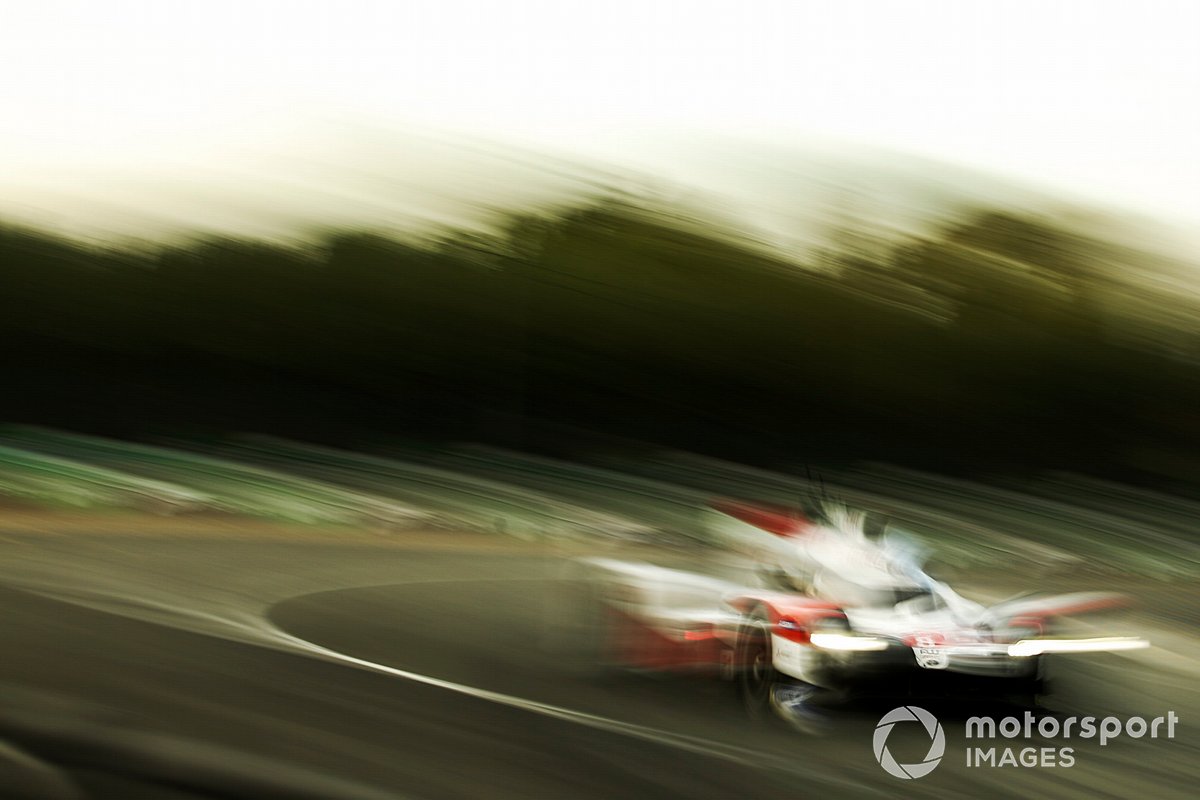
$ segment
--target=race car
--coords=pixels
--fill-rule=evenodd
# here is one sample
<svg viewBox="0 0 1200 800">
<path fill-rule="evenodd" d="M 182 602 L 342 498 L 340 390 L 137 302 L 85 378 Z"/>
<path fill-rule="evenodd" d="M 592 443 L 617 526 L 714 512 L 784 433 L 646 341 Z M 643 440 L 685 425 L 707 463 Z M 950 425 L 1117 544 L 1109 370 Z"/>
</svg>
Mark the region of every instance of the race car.
<svg viewBox="0 0 1200 800">
<path fill-rule="evenodd" d="M 751 716 L 774 714 L 804 731 L 820 723 L 819 701 L 831 694 L 878 693 L 902 697 L 925 691 L 947 696 L 962 692 L 1031 703 L 1042 687 L 1044 655 L 1137 649 L 1149 644 L 1136 636 L 1102 636 L 1077 621 L 1079 615 L 1127 605 L 1124 595 L 1101 592 L 1025 596 L 986 606 L 966 598 L 924 572 L 922 548 L 913 540 L 885 527 L 878 536 L 867 535 L 867 515 L 830 503 L 809 514 L 789 513 L 726 500 L 712 505 L 709 524 L 726 539 L 769 539 L 773 546 L 760 549 L 752 574 L 720 576 L 626 560 L 595 558 L 583 560 L 595 602 L 594 642 L 604 665 L 642 670 L 707 672 L 734 682 Z"/>
</svg>

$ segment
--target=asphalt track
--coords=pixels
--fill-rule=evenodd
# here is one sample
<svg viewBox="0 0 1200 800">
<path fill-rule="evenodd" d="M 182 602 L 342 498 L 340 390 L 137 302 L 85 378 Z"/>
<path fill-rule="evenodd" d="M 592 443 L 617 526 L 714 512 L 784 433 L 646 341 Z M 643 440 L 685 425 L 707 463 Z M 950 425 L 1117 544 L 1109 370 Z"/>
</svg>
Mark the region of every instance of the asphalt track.
<svg viewBox="0 0 1200 800">
<path fill-rule="evenodd" d="M 1074 768 L 965 767 L 962 722 L 967 715 L 1017 713 L 1001 707 L 930 706 L 947 730 L 947 755 L 931 776 L 902 782 L 882 772 L 870 749 L 874 725 L 891 704 L 848 707 L 835 714 L 825 736 L 805 736 L 746 720 L 726 684 L 597 673 L 572 645 L 571 626 L 578 595 L 563 569 L 565 554 L 543 547 L 404 546 L 403 542 L 340 542 L 103 535 L 12 535 L 0 539 L 0 720 L 10 740 L 52 763 L 62 755 L 46 731 L 31 744 L 15 734 L 39 725 L 57 731 L 80 730 L 173 743 L 193 773 L 211 763 L 210 789 L 232 774 L 267 770 L 320 796 L 443 798 L 612 798 L 617 797 L 762 798 L 918 796 L 943 797 L 1193 797 L 1200 778 L 1197 678 L 1192 662 L 1173 654 L 1096 658 L 1065 682 L 1058 711 L 1154 716 L 1173 709 L 1181 719 L 1174 740 L 1075 741 Z M 129 778 L 139 761 L 75 768 L 71 779 L 114 797 L 137 797 Z M 901 760 L 919 760 L 927 743 L 901 725 L 888 744 Z M 1176 634 L 1190 636 L 1188 624 L 1172 618 Z M 194 792 L 145 797 L 197 797 Z M 203 777 L 181 784 L 196 790 Z"/>
</svg>

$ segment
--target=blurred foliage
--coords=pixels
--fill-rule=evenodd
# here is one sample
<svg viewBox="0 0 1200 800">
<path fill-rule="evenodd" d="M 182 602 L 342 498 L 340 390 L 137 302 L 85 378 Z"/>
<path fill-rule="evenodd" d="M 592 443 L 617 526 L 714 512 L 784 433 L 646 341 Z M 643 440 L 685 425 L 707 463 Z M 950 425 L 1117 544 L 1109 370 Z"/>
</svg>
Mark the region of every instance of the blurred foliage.
<svg viewBox="0 0 1200 800">
<path fill-rule="evenodd" d="M 1134 469 L 1188 479 L 1200 433 L 1196 331 L 1176 321 L 1195 318 L 1195 303 L 1164 292 L 1138 305 L 1121 269 L 1142 257 L 1046 220 L 987 209 L 946 224 L 938 233 L 864 255 L 851 247 L 835 248 L 815 270 L 734 242 L 681 213 L 609 198 L 551 215 L 513 215 L 495 236 L 462 233 L 420 246 L 365 232 L 335 232 L 307 248 L 219 238 L 156 248 L 102 249 L 24 229 L 0 229 L 0 343 L 6 383 L 0 414 L 7 419 L 130 434 L 179 427 L 255 430 L 336 443 L 361 443 L 414 433 L 546 448 L 568 427 L 760 461 L 870 459 L 972 470 L 1054 468 L 1115 473 Z"/>
</svg>

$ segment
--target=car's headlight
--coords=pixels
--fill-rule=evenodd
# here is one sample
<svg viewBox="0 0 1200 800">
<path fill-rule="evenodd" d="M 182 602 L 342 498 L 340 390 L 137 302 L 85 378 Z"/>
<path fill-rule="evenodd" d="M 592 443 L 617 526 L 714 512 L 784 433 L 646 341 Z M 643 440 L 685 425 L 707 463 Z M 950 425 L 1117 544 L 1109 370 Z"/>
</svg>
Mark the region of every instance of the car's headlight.
<svg viewBox="0 0 1200 800">
<path fill-rule="evenodd" d="M 1025 639 L 1009 645 L 1007 654 L 1012 657 L 1028 657 L 1050 653 L 1106 652 L 1149 648 L 1149 641 L 1136 637 L 1101 637 L 1085 639 Z"/>
<path fill-rule="evenodd" d="M 852 634 L 831 632 L 816 632 L 811 634 L 810 641 L 813 646 L 823 649 L 841 651 L 877 651 L 887 649 L 888 641 L 876 637 L 858 636 Z"/>
</svg>

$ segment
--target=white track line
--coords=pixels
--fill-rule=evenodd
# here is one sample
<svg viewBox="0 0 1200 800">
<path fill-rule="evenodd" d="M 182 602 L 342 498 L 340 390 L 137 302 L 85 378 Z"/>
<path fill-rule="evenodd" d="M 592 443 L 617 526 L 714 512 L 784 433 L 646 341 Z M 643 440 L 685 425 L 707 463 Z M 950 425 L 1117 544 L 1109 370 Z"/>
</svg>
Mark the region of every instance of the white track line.
<svg viewBox="0 0 1200 800">
<path fill-rule="evenodd" d="M 373 662 L 344 654 L 297 637 L 275 628 L 272 634 L 291 646 L 325 658 L 452 692 L 610 732 L 661 743 L 693 752 L 744 763 L 762 758 L 761 754 L 747 749 L 727 746 L 719 743 L 633 724 L 515 696 L 487 690 Z"/>
<path fill-rule="evenodd" d="M 799 759 L 792 760 L 718 742 L 640 725 L 442 679 L 350 656 L 287 633 L 264 617 L 252 614 L 232 616 L 196 610 L 167 602 L 62 591 L 41 587 L 19 586 L 24 590 L 59 601 L 206 635 L 310 656 L 437 688 L 458 694 L 603 731 L 754 768 L 774 770 L 800 776 L 809 786 L 820 785 L 883 795 L 857 781 L 833 776 L 816 774 Z M 138 613 L 139 608 L 175 617 L 175 626 L 158 614 Z"/>
<path fill-rule="evenodd" d="M 269 623 L 272 636 L 281 642 L 319 657 L 479 699 L 600 730 L 752 767 L 778 770 L 801 776 L 810 784 L 822 784 L 864 791 L 872 791 L 859 782 L 815 774 L 797 762 L 748 749 L 617 720 L 559 706 L 483 689 L 381 664 L 341 653 L 287 633 Z"/>
</svg>

